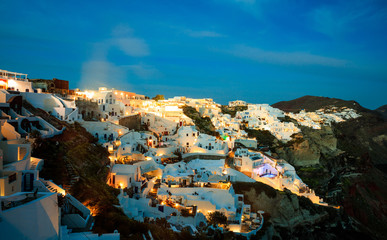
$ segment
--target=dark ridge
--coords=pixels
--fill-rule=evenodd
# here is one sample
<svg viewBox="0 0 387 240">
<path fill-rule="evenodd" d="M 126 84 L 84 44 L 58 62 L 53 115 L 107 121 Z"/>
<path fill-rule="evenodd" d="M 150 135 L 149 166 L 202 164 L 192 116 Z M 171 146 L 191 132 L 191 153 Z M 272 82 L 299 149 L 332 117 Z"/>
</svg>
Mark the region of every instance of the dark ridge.
<svg viewBox="0 0 387 240">
<path fill-rule="evenodd" d="M 385 105 L 384 105 L 374 110 L 377 112 L 382 115 L 383 118 L 386 119 L 387 119 L 387 104 Z"/>
<path fill-rule="evenodd" d="M 346 107 L 354 109 L 360 112 L 368 112 L 372 111 L 363 107 L 355 101 L 351 100 L 348 101 L 335 98 L 323 97 L 311 96 L 307 95 L 293 100 L 287 101 L 283 101 L 273 104 L 272 103 L 272 107 L 278 108 L 284 111 L 289 112 L 297 112 L 303 109 L 306 111 L 313 111 L 331 106 L 342 107 Z"/>
</svg>

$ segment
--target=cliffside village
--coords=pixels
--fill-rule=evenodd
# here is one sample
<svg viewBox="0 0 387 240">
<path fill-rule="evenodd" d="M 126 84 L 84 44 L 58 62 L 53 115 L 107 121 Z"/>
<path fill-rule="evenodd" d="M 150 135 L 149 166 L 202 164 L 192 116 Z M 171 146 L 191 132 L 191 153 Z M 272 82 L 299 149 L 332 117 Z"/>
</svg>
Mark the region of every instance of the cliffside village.
<svg viewBox="0 0 387 240">
<path fill-rule="evenodd" d="M 210 99 L 194 99 L 186 97 L 177 97 L 157 101 L 135 93 L 102 87 L 97 90 L 70 90 L 68 81 L 56 79 L 30 79 L 24 74 L 0 70 L 0 104 L 1 120 L 0 163 L 0 230 L 4 239 L 33 239 L 37 237 L 43 239 L 119 239 L 119 233 L 105 234 L 99 237 L 92 233 L 92 211 L 66 192 L 65 188 L 48 179 L 39 178 L 39 173 L 44 167 L 44 159 L 31 157 L 31 144 L 37 131 L 43 139 L 62 134 L 63 130 L 58 129 L 42 118 L 31 113 L 26 104 L 41 109 L 60 120 L 71 124 L 77 121 L 106 148 L 110 155 L 109 174 L 105 183 L 120 190 L 119 199 L 120 207 L 128 217 L 137 220 L 165 218 L 173 231 L 178 231 L 187 226 L 194 235 L 198 228 L 207 225 L 208 215 L 218 211 L 226 216 L 229 230 L 247 237 L 251 236 L 261 229 L 264 221 L 263 211 L 252 211 L 251 206 L 245 202 L 243 194 L 235 194 L 232 182 L 262 182 L 278 190 L 288 189 L 295 194 L 309 198 L 315 204 L 326 204 L 302 180 L 297 174 L 294 167 L 284 159 L 274 158 L 268 148 L 263 147 L 255 138 L 249 138 L 245 129 L 267 130 L 279 141 L 286 142 L 292 140 L 292 135 L 301 132 L 300 126 L 318 129 L 325 125 L 359 117 L 355 110 L 346 108 L 323 109 L 313 112 L 286 113 L 267 104 L 249 104 L 241 100 L 229 102 L 229 107 L 243 106 L 245 110 L 236 112 L 235 116 L 221 113 L 221 105 Z M 192 119 L 185 115 L 182 108 L 187 106 L 194 108 L 201 116 L 210 118 L 217 134 L 209 135 L 199 131 Z M 295 121 L 284 121 L 288 117 Z M 58 201 L 64 202 L 59 207 Z"/>
</svg>

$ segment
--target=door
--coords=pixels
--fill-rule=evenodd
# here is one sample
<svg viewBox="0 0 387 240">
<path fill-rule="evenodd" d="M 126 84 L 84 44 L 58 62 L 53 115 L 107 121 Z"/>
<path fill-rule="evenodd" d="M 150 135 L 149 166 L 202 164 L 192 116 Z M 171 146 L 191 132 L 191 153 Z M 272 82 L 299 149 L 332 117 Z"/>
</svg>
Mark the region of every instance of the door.
<svg viewBox="0 0 387 240">
<path fill-rule="evenodd" d="M 32 191 L 33 189 L 34 174 L 32 173 L 26 173 L 24 176 L 24 191 Z"/>
</svg>

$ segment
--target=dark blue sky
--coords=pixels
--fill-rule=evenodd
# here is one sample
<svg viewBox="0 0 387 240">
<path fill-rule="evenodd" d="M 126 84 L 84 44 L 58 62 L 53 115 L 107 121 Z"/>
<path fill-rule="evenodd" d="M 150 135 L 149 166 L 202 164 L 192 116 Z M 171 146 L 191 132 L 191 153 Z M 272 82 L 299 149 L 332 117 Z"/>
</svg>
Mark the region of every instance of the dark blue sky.
<svg viewBox="0 0 387 240">
<path fill-rule="evenodd" d="M 94 89 L 103 86 L 140 93 L 152 97 L 158 93 L 166 96 L 211 97 L 222 104 L 230 100 L 240 99 L 255 103 L 273 103 L 283 100 L 289 100 L 306 95 L 326 96 L 358 101 L 363 106 L 373 109 L 387 103 L 387 2 L 361 0 L 329 1 L 226 0 L 162 1 L 131 1 L 127 0 L 95 1 L 12 1 L 0 1 L 0 69 L 26 73 L 32 78 L 57 78 L 70 80 L 70 87 Z"/>
</svg>

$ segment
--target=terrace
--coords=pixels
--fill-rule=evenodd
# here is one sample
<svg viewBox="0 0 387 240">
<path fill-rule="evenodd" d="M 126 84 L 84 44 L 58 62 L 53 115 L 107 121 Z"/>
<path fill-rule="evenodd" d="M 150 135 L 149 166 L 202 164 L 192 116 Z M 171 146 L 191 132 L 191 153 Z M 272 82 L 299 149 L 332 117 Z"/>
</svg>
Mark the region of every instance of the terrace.
<svg viewBox="0 0 387 240">
<path fill-rule="evenodd" d="M 51 195 L 51 193 L 47 193 L 29 192 L 22 192 L 15 194 L 5 198 L 1 198 L 1 208 L 3 211 L 23 205 L 36 200 L 40 199 L 49 195 Z"/>
</svg>

